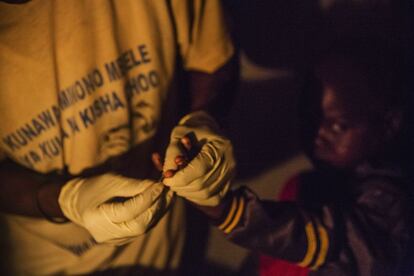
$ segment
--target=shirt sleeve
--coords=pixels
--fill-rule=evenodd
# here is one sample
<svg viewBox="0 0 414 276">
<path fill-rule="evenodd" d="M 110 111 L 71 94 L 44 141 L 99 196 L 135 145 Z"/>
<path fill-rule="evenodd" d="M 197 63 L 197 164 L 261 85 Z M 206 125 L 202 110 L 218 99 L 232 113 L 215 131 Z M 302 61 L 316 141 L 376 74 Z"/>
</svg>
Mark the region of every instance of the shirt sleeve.
<svg viewBox="0 0 414 276">
<path fill-rule="evenodd" d="M 183 63 L 185 69 L 212 73 L 226 63 L 233 54 L 234 48 L 229 33 L 220 0 L 172 0 L 172 10 L 175 21 L 179 50 Z"/>
<path fill-rule="evenodd" d="M 295 202 L 260 201 L 255 194 L 246 188 L 242 188 L 234 192 L 231 203 L 226 214 L 218 224 L 218 228 L 223 231 L 229 240 L 249 249 L 274 257 L 286 260 L 311 269 L 310 275 L 389 275 L 397 266 L 404 253 L 404 246 L 408 240 L 407 202 L 402 192 L 385 181 L 379 180 L 371 180 L 363 184 L 363 188 L 354 201 L 347 205 L 324 205 L 317 211 L 313 208 L 309 209 Z"/>
</svg>

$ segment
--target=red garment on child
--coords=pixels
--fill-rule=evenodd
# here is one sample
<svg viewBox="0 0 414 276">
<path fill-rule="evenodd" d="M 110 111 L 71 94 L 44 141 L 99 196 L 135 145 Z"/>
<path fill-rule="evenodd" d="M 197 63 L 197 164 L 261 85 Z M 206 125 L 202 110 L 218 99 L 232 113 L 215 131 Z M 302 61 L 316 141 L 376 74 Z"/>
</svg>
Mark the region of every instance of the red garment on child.
<svg viewBox="0 0 414 276">
<path fill-rule="evenodd" d="M 301 267 L 293 263 L 288 262 L 283 260 L 273 258 L 262 254 L 259 258 L 259 275 L 262 276 L 307 276 L 309 272 L 309 269 Z M 286 201 L 295 201 L 297 195 L 299 183 L 299 177 L 295 176 L 290 179 L 285 185 L 279 197 L 279 200 Z"/>
</svg>

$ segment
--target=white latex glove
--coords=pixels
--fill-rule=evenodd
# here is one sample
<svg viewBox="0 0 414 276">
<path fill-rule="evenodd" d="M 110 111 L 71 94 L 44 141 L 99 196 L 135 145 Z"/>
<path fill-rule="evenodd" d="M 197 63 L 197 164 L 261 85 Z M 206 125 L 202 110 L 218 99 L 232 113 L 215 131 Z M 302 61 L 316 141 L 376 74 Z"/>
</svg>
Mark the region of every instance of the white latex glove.
<svg viewBox="0 0 414 276">
<path fill-rule="evenodd" d="M 235 173 L 235 162 L 232 145 L 230 141 L 219 133 L 219 127 L 212 117 L 202 111 L 198 111 L 185 116 L 173 130 L 171 136 L 170 143 L 166 151 L 166 155 L 163 170 L 165 172 L 169 170 L 176 170 L 175 158 L 186 154 L 180 145 L 182 138 L 190 133 L 194 134 L 197 140 L 198 145 L 193 145 L 200 148 L 200 152 L 189 162 L 187 166 L 176 172 L 172 178 L 164 178 L 163 183 L 168 186 L 179 195 L 201 206 L 217 206 L 230 187 L 230 183 Z"/>
<path fill-rule="evenodd" d="M 58 200 L 61 208 L 66 217 L 75 223 L 87 229 L 97 242 L 102 242 L 116 244 L 122 244 L 130 241 L 137 236 L 143 234 L 156 224 L 160 218 L 164 215 L 172 200 L 173 193 L 169 191 L 160 183 L 150 180 L 138 180 L 124 177 L 112 174 L 104 174 L 102 175 L 86 179 L 78 178 L 74 179 L 65 184 L 62 188 Z M 116 199 L 122 198 L 122 201 Z"/>
</svg>

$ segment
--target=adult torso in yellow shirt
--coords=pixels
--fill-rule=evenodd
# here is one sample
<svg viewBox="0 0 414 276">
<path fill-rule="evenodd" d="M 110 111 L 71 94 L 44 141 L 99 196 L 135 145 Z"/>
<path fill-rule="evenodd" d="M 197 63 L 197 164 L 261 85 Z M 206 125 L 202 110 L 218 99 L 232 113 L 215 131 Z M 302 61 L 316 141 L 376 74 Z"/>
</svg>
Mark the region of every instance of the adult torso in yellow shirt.
<svg viewBox="0 0 414 276">
<path fill-rule="evenodd" d="M 0 127 L 0 156 L 11 158 L 23 166 L 44 173 L 66 169 L 70 174 L 77 175 L 86 169 L 94 167 L 141 144 L 145 144 L 141 159 L 136 165 L 137 170 L 147 170 L 149 166 L 149 154 L 153 148 L 152 141 L 157 132 L 167 127 L 161 124 L 174 110 L 176 65 L 179 58 L 185 69 L 211 72 L 225 63 L 232 54 L 233 49 L 225 30 L 219 1 L 213 0 L 204 1 L 128 0 L 111 1 L 104 0 L 67 1 L 63 0 L 34 0 L 22 5 L 0 4 L 0 113 L 2 120 Z M 162 269 L 177 267 L 183 240 L 183 227 L 182 206 L 178 203 L 149 234 L 138 238 L 135 242 L 121 248 L 95 244 L 85 230 L 72 224 L 55 225 L 41 219 L 12 216 L 7 216 L 14 262 L 19 263 L 19 271 L 38 274 L 62 272 L 67 273 L 85 273 L 94 270 L 137 263 Z M 176 250 L 175 254 L 171 254 L 170 250 Z"/>
</svg>

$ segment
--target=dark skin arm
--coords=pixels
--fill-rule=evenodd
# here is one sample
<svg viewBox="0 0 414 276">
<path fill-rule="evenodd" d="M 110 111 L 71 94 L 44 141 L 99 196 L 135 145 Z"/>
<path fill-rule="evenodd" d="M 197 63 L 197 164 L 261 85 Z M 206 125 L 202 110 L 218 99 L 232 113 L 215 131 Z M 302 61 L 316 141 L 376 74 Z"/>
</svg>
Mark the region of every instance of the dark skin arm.
<svg viewBox="0 0 414 276">
<path fill-rule="evenodd" d="M 67 181 L 53 174 L 44 175 L 25 168 L 10 160 L 6 159 L 0 163 L 0 211 L 13 214 L 38 217 L 43 217 L 36 203 L 36 197 L 43 211 L 52 217 L 64 217 L 62 212 L 58 203 L 58 198 L 62 185 Z M 190 108 L 193 111 L 201 109 L 209 110 L 215 116 L 222 116 L 221 112 L 228 109 L 227 103 L 231 102 L 237 77 L 237 66 L 236 59 L 234 58 L 212 74 L 208 74 L 200 72 L 189 72 L 188 76 L 190 96 L 191 97 Z M 118 157 L 119 162 L 122 162 L 122 157 Z"/>
<path fill-rule="evenodd" d="M 42 215 L 36 203 L 36 197 L 38 197 L 42 209 L 52 216 L 59 217 L 63 217 L 57 201 L 61 186 L 61 182 L 57 177 L 40 174 L 25 168 L 19 165 L 11 160 L 7 159 L 0 164 L 0 205 L 1 211 L 14 214 L 32 216 L 38 217 Z"/>
<path fill-rule="evenodd" d="M 220 68 L 211 74 L 201 72 L 191 71 L 189 73 L 189 80 L 190 106 L 190 111 L 205 110 L 211 114 L 219 123 L 224 124 L 231 104 L 234 98 L 237 87 L 238 79 L 238 60 L 236 55 Z"/>
</svg>

